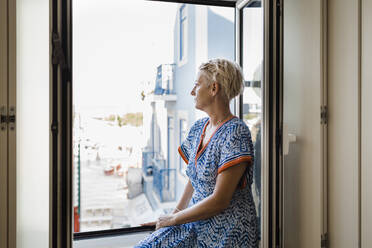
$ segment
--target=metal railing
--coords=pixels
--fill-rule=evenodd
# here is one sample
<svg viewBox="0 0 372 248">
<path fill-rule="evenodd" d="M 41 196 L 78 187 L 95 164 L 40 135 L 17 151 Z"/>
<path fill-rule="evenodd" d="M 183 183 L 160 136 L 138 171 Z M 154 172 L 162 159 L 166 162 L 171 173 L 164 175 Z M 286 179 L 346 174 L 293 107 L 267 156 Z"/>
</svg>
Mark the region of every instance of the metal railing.
<svg viewBox="0 0 372 248">
<path fill-rule="evenodd" d="M 152 186 L 152 190 L 158 197 L 160 202 L 165 202 L 174 201 L 176 196 L 176 169 L 172 169 L 166 168 L 166 160 L 161 158 L 157 156 L 156 152 L 150 151 L 142 151 L 142 170 L 144 175 L 149 176 L 153 176 Z M 151 192 L 150 185 L 145 184 L 144 187 L 144 192 L 150 201 L 151 196 Z"/>
<path fill-rule="evenodd" d="M 157 95 L 171 94 L 175 94 L 174 85 L 175 81 L 174 80 L 174 68 L 175 64 L 162 64 L 157 67 L 156 84 L 154 91 L 154 94 Z"/>
<path fill-rule="evenodd" d="M 165 162 L 167 162 L 163 159 L 159 159 L 161 160 L 156 160 L 153 169 L 153 189 L 159 198 L 160 202 L 165 202 L 174 201 L 176 196 L 176 169 L 173 169 L 165 168 Z"/>
</svg>

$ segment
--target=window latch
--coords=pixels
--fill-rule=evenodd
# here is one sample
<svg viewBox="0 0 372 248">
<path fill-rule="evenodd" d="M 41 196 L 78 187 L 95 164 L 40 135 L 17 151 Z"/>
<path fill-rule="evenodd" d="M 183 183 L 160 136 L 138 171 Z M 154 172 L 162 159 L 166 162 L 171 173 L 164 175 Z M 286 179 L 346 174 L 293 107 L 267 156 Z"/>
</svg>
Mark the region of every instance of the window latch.
<svg viewBox="0 0 372 248">
<path fill-rule="evenodd" d="M 328 123 L 328 110 L 327 106 L 321 106 L 321 124 L 327 125 L 326 124 Z"/>
<path fill-rule="evenodd" d="M 60 38 L 58 33 L 53 32 L 52 34 L 53 52 L 52 59 L 52 63 L 55 64 L 60 65 L 62 69 L 65 69 L 66 67 L 66 62 L 64 52 L 62 46 L 62 42 Z"/>
</svg>

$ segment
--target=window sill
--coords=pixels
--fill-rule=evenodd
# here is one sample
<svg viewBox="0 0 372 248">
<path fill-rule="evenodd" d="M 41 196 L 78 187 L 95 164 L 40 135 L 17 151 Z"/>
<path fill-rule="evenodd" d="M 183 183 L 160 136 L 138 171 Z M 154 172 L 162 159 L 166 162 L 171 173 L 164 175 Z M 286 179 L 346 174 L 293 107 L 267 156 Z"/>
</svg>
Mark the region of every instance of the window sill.
<svg viewBox="0 0 372 248">
<path fill-rule="evenodd" d="M 97 238 L 93 238 L 78 240 L 74 240 L 73 243 L 73 248 L 103 248 L 107 247 L 116 248 L 127 248 L 132 247 L 151 233 L 150 231 L 144 231 L 146 232 L 141 232 L 123 235 L 111 236 L 104 236 Z"/>
</svg>

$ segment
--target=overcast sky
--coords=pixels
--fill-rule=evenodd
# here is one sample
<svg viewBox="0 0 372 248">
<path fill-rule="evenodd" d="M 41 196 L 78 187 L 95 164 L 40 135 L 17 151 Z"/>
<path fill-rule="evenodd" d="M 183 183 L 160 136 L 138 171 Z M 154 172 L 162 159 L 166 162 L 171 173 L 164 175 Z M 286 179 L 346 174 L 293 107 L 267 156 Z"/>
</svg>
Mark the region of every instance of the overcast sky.
<svg viewBox="0 0 372 248">
<path fill-rule="evenodd" d="M 114 106 L 126 106 L 128 111 L 141 111 L 140 93 L 143 87 L 141 83 L 155 80 L 157 66 L 163 63 L 173 63 L 173 32 L 178 4 L 172 3 L 155 2 L 140 0 L 73 0 L 73 68 L 74 90 L 74 104 L 81 107 Z M 234 11 L 230 8 L 213 8 L 213 10 L 231 21 L 234 21 Z"/>
</svg>

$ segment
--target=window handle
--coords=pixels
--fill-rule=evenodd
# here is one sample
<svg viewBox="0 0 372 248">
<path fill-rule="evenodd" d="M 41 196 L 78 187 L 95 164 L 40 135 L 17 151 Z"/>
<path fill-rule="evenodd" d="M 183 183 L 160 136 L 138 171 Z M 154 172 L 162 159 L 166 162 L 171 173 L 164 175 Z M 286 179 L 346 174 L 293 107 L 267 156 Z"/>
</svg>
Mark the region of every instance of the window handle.
<svg viewBox="0 0 372 248">
<path fill-rule="evenodd" d="M 288 126 L 285 122 L 283 125 L 283 155 L 288 155 L 289 151 L 289 147 L 290 143 L 292 143 L 296 142 L 297 138 L 296 135 L 288 132 Z"/>
</svg>

